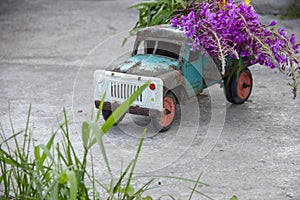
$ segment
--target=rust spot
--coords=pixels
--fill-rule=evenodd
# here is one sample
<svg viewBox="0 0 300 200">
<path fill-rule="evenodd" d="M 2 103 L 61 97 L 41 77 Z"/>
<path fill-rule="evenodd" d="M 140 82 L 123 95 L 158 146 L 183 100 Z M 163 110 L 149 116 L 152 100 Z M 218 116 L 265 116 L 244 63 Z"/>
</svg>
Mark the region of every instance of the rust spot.
<svg viewBox="0 0 300 200">
<path fill-rule="evenodd" d="M 118 72 L 122 72 L 120 68 L 118 67 L 115 68 L 111 71 Z"/>
<path fill-rule="evenodd" d="M 141 65 L 141 62 L 140 61 L 138 62 L 131 67 L 134 68 L 135 68 Z"/>
<path fill-rule="evenodd" d="M 130 106 L 128 112 L 132 114 L 147 116 L 161 116 L 161 112 L 158 110 L 154 109 L 144 108 L 136 106 Z M 116 104 L 108 102 L 104 102 L 103 106 L 103 110 L 107 110 L 112 111 L 116 109 L 119 105 L 120 104 Z M 101 101 L 97 100 L 95 102 L 96 108 L 99 108 L 100 102 Z"/>
<path fill-rule="evenodd" d="M 185 85 L 186 83 L 185 79 L 183 74 L 179 73 L 177 77 L 176 75 L 176 80 L 179 86 L 180 85 Z"/>
<path fill-rule="evenodd" d="M 170 65 L 169 68 L 172 69 L 177 70 L 177 67 L 174 65 Z"/>
</svg>

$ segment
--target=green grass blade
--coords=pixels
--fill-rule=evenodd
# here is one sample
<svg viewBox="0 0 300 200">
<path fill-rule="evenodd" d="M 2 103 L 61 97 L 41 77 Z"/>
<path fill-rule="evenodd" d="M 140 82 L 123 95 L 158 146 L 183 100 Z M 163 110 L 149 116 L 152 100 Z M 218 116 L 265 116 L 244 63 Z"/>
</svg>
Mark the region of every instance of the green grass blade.
<svg viewBox="0 0 300 200">
<path fill-rule="evenodd" d="M 43 199 L 57 200 L 58 198 L 58 178 L 55 178 L 49 186 L 47 190 L 44 193 Z M 50 196 L 49 197 L 49 198 L 46 197 Z"/>
<path fill-rule="evenodd" d="M 113 193 L 114 193 L 118 192 L 121 188 L 122 181 L 126 175 L 133 163 L 133 161 L 131 161 L 126 168 L 122 174 L 121 172 L 120 178 L 119 178 L 117 183 L 116 184 L 113 189 Z"/>
<path fill-rule="evenodd" d="M 68 163 L 67 167 L 68 166 L 72 166 L 74 165 L 73 160 L 71 154 L 70 142 L 69 138 L 69 134 L 68 121 L 65 108 L 63 109 L 64 119 L 65 130 L 62 126 L 62 130 L 64 134 L 64 138 L 63 138 L 65 142 L 65 146 L 64 147 Z"/>
<path fill-rule="evenodd" d="M 149 82 L 146 82 L 136 91 L 124 102 L 119 106 L 105 122 L 101 127 L 102 133 L 103 134 L 107 133 L 108 130 L 114 125 L 116 121 L 118 121 L 129 108 L 130 106 L 138 97 L 149 84 Z M 100 116 L 100 111 L 102 111 L 104 100 L 106 93 L 105 94 L 102 99 L 101 102 L 98 112 L 98 113 Z M 97 141 L 97 139 L 95 137 L 89 144 L 87 149 L 90 149 Z M 98 116 L 97 114 L 97 119 L 98 119 L 99 116 Z"/>
<path fill-rule="evenodd" d="M 81 165 L 82 167 L 82 164 L 79 159 L 76 152 L 75 151 L 74 147 L 71 142 L 70 139 L 70 135 L 69 131 L 67 115 L 66 116 L 66 111 L 67 110 L 63 109 L 64 117 L 65 123 L 64 121 L 65 126 L 65 130 L 62 126 L 62 129 L 60 129 L 64 132 L 64 136 L 63 141 L 65 141 L 64 149 L 67 157 L 68 163 L 67 167 L 68 166 L 72 166 L 72 168 L 74 168 L 73 166 L 77 166 L 75 167 L 80 168 Z"/>
<path fill-rule="evenodd" d="M 138 178 L 146 177 L 150 178 L 148 177 L 155 178 L 162 178 L 169 179 L 173 179 L 186 182 L 196 183 L 196 181 L 191 179 L 185 178 L 174 176 L 166 176 L 154 175 L 148 176 L 150 175 L 143 175 L 139 176 L 135 176 Z M 211 186 L 208 184 L 204 183 L 200 181 L 199 181 L 198 185 L 199 184 L 206 186 Z"/>
<path fill-rule="evenodd" d="M 90 179 L 90 180 L 92 184 L 92 188 L 93 200 L 97 199 L 96 198 L 96 191 L 95 178 L 94 178 Z M 95 177 L 94 163 L 93 158 L 93 153 L 91 149 L 90 154 L 90 159 L 91 165 L 92 167 L 91 166 L 92 173 L 91 171 L 92 175 L 90 176 Z M 90 178 L 89 175 L 88 178 Z"/>
<path fill-rule="evenodd" d="M 194 186 L 190 195 L 189 200 L 191 200 L 194 193 L 198 184 L 199 184 L 200 179 L 203 173 L 200 173 L 200 174 L 197 179 L 195 184 L 194 185 Z"/>
<path fill-rule="evenodd" d="M 111 170 L 108 159 L 106 151 L 104 145 L 103 140 L 102 136 L 103 138 L 103 133 L 102 133 L 100 128 L 96 122 L 90 122 L 90 124 L 89 124 L 91 128 L 92 129 L 98 144 L 102 155 L 106 166 L 109 174 L 111 178 L 113 178 Z"/>
<path fill-rule="evenodd" d="M 29 124 L 31 112 L 31 105 L 30 103 L 28 110 L 27 118 L 26 123 L 24 137 L 23 142 L 23 146 L 22 146 L 24 149 L 23 151 L 25 151 L 25 147 L 27 141 L 27 148 L 26 155 L 23 155 L 26 157 L 25 160 L 28 160 L 28 158 L 30 150 L 30 145 L 31 141 L 29 131 Z"/>
<path fill-rule="evenodd" d="M 2 174 L 1 177 L 0 185 L 2 185 L 2 181 L 3 181 L 4 191 L 4 197 L 7 197 L 8 198 L 10 190 L 10 184 L 9 184 L 11 179 L 9 177 L 7 174 L 8 174 L 6 166 L 6 163 L 1 160 L 3 159 L 0 159 L 0 163 L 1 173 Z"/>
<path fill-rule="evenodd" d="M 147 190 L 147 189 L 150 185 L 155 179 L 153 178 L 145 184 L 144 183 L 143 187 L 140 188 L 134 195 L 134 196 L 142 193 Z"/>
<path fill-rule="evenodd" d="M 89 149 L 94 145 L 98 142 L 97 141 L 96 138 L 93 138 L 89 144 L 87 148 L 88 149 Z"/>
<path fill-rule="evenodd" d="M 57 155 L 57 159 L 59 162 L 59 163 L 63 162 L 66 166 L 68 166 L 68 162 L 65 158 L 65 157 L 62 152 L 60 148 L 60 146 L 61 145 L 57 144 L 56 149 Z M 60 166 L 59 164 L 58 166 Z"/>
<path fill-rule="evenodd" d="M 19 167 L 21 168 L 25 166 L 23 165 L 22 165 L 15 159 L 9 154 L 3 150 L 1 148 L 0 150 L 0 157 L 3 163 L 8 164 L 12 167 Z M 27 170 L 27 167 L 26 168 Z"/>
<path fill-rule="evenodd" d="M 83 145 L 86 150 L 88 147 L 88 143 L 90 136 L 90 128 L 88 123 L 87 122 L 83 122 L 82 125 L 82 135 Z"/>
<path fill-rule="evenodd" d="M 146 2 L 139 3 L 129 7 L 130 8 L 131 8 L 146 7 L 155 5 L 156 4 L 158 3 L 155 1 L 144 1 Z"/>
<path fill-rule="evenodd" d="M 5 135 L 2 135 L 3 140 L 0 144 L 1 147 L 3 144 L 7 144 L 6 145 L 9 150 L 11 150 L 10 145 L 9 146 L 8 141 L 12 140 L 13 139 L 19 135 L 24 133 L 24 131 L 20 131 L 7 138 L 5 138 Z"/>
<path fill-rule="evenodd" d="M 135 158 L 132 165 L 130 173 L 128 179 L 125 189 L 124 196 L 123 195 L 123 200 L 125 200 L 126 194 L 126 193 L 128 190 L 130 186 L 131 180 L 133 175 L 133 171 L 134 172 L 138 157 L 140 153 L 144 139 L 146 135 L 147 129 L 145 129 L 143 134 L 140 140 L 140 141 L 137 152 L 136 153 Z"/>
<path fill-rule="evenodd" d="M 42 144 L 37 146 L 36 145 L 35 149 L 42 149 L 43 150 L 43 154 L 47 155 L 47 156 L 52 162 L 53 164 L 55 162 L 53 157 L 51 153 L 47 147 L 44 145 Z M 39 156 L 37 156 L 41 158 L 40 162 L 41 161 L 45 161 Z M 38 151 L 39 153 L 39 150 Z"/>
<path fill-rule="evenodd" d="M 67 173 L 69 184 L 70 182 L 70 200 L 76 200 L 77 194 L 77 184 L 76 175 L 74 171 L 68 171 Z"/>
<path fill-rule="evenodd" d="M 58 131 L 59 130 L 55 131 L 52 135 L 50 139 L 47 143 L 46 147 L 50 152 L 50 150 L 53 145 L 54 140 Z M 41 163 L 43 164 L 47 156 L 46 152 L 43 152 L 42 156 L 41 157 Z"/>
<path fill-rule="evenodd" d="M 101 102 L 99 106 L 99 108 L 97 113 L 96 122 L 98 122 L 100 118 L 100 115 L 102 111 L 105 99 L 106 95 L 106 91 L 105 91 L 103 96 L 102 97 Z"/>
<path fill-rule="evenodd" d="M 16 154 L 20 156 L 17 157 L 20 158 L 21 162 L 23 159 L 22 148 L 20 147 L 19 142 L 18 142 L 16 137 L 13 137 L 11 138 L 15 141 L 14 142 L 16 149 Z M 12 132 L 12 134 L 13 136 L 16 135 L 15 132 L 13 124 L 11 114 L 10 103 L 9 101 L 8 106 L 9 120 Z"/>
<path fill-rule="evenodd" d="M 173 200 L 177 200 L 171 195 L 164 195 L 160 196 L 158 200 L 160 200 L 164 197 L 168 197 L 172 199 Z"/>
<path fill-rule="evenodd" d="M 149 84 L 149 82 L 146 82 L 137 90 L 124 102 L 113 112 L 103 125 L 102 124 L 101 130 L 103 134 L 107 133 L 107 132 L 123 115 L 129 108 L 132 103 L 136 100 L 143 91 Z"/>
<path fill-rule="evenodd" d="M 204 197 L 211 200 L 215 200 L 214 199 L 203 193 L 195 189 L 195 188 L 188 187 L 186 188 L 190 189 Z"/>
</svg>

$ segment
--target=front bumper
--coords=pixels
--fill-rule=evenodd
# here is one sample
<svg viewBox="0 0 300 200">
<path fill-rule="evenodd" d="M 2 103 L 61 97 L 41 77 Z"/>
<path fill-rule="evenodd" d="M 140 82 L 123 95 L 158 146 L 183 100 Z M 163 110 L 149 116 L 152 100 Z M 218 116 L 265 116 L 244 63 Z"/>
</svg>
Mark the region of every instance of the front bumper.
<svg viewBox="0 0 300 200">
<path fill-rule="evenodd" d="M 161 111 L 154 109 L 145 108 L 137 106 L 130 106 L 127 112 L 131 114 L 146 116 L 155 117 L 160 117 L 161 115 Z M 120 104 L 108 102 L 104 102 L 103 107 L 102 109 L 112 111 L 116 109 Z M 95 106 L 98 110 L 101 103 L 101 101 L 97 100 L 95 100 Z"/>
</svg>

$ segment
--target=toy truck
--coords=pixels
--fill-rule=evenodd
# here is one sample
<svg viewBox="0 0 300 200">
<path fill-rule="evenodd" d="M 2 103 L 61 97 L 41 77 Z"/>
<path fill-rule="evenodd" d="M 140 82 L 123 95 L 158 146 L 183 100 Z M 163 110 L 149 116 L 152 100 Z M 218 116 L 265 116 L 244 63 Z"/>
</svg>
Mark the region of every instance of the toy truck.
<svg viewBox="0 0 300 200">
<path fill-rule="evenodd" d="M 106 120 L 112 113 L 114 109 L 128 98 L 135 91 L 148 80 L 149 85 L 129 108 L 128 113 L 137 115 L 150 116 L 156 128 L 161 132 L 167 131 L 173 124 L 179 104 L 192 97 L 201 93 L 206 88 L 214 84 L 224 84 L 224 93 L 228 101 L 235 104 L 240 104 L 244 102 L 249 98 L 252 88 L 252 76 L 250 71 L 247 67 L 241 70 L 237 73 L 230 73 L 231 66 L 226 66 L 227 74 L 221 75 L 219 62 L 208 55 L 203 50 L 193 51 L 189 45 L 190 41 L 183 32 L 169 25 L 161 25 L 146 28 L 137 32 L 133 50 L 130 59 L 116 66 L 110 70 L 96 70 L 94 73 L 94 82 L 95 86 L 94 101 L 96 108 L 99 108 L 100 102 L 106 90 L 102 112 L 103 118 Z"/>
</svg>

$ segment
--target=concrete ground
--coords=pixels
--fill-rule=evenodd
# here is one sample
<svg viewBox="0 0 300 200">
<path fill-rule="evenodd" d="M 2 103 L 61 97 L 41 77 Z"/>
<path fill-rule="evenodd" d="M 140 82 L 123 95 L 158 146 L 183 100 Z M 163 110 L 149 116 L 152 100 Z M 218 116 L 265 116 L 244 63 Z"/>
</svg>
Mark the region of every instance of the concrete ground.
<svg viewBox="0 0 300 200">
<path fill-rule="evenodd" d="M 227 199 L 236 194 L 241 200 L 249 199 L 300 200 L 300 117 L 299 113 L 300 93 L 296 100 L 292 100 L 288 81 L 276 70 L 271 70 L 261 66 L 252 66 L 251 70 L 253 74 L 254 86 L 250 99 L 244 105 L 232 105 L 226 102 L 221 89 L 217 85 L 211 88 L 182 108 L 182 115 L 171 130 L 162 134 L 156 134 L 148 118 L 127 115 L 118 127 L 114 127 L 104 138 L 113 168 L 117 174 L 121 161 L 125 163 L 132 158 L 144 127 L 148 127 L 148 136 L 145 140 L 137 167 L 137 176 L 154 175 L 159 176 L 152 185 L 161 187 L 148 192 L 156 198 L 164 194 L 172 194 L 178 199 L 187 199 L 190 191 L 186 186 L 193 186 L 183 181 L 162 178 L 161 176 L 178 176 L 195 179 L 203 171 L 201 181 L 210 185 L 196 188 L 214 199 Z M 11 1 L 5 0 L 0 2 L 0 122 L 6 134 L 10 135 L 9 115 L 11 116 L 16 130 L 24 128 L 29 104 L 32 103 L 31 128 L 38 143 L 44 143 L 57 126 L 57 121 L 62 122 L 62 109 L 66 108 L 70 122 L 73 142 L 78 147 L 79 155 L 81 150 L 80 129 L 81 121 L 89 119 L 93 105 L 93 71 L 100 68 L 105 69 L 109 63 L 115 63 L 121 59 L 125 59 L 132 45 L 132 38 L 124 48 L 119 48 L 122 40 L 137 19 L 137 12 L 126 8 L 139 1 L 125 0 L 65 0 L 57 1 L 35 0 L 21 0 Z M 299 26 L 300 20 L 279 21 L 279 24 L 286 27 L 290 33 L 294 32 L 300 38 Z M 97 173 L 101 176 L 105 173 L 101 159 L 95 155 Z M 273 16 L 261 16 L 261 20 L 266 23 L 277 17 Z M 141 184 L 147 178 L 138 178 L 137 185 Z M 195 199 L 205 199 L 198 195 Z"/>
</svg>

